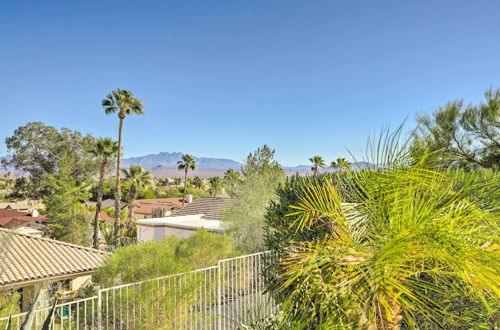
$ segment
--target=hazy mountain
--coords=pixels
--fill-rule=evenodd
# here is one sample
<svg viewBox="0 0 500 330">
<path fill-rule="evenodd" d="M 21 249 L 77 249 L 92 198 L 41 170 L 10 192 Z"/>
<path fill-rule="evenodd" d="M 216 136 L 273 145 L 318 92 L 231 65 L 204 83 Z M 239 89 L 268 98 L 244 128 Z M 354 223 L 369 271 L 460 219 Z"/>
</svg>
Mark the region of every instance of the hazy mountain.
<svg viewBox="0 0 500 330">
<path fill-rule="evenodd" d="M 173 168 L 177 166 L 177 162 L 180 161 L 183 154 L 179 152 L 161 152 L 157 154 L 153 154 L 137 157 L 124 158 L 122 161 L 123 167 L 128 167 L 132 165 L 138 165 L 148 169 L 152 169 L 161 166 L 171 167 Z M 229 169 L 227 168 L 238 169 L 241 167 L 241 163 L 229 159 L 225 159 L 202 157 L 194 157 L 196 161 L 196 166 L 200 169 Z"/>
</svg>

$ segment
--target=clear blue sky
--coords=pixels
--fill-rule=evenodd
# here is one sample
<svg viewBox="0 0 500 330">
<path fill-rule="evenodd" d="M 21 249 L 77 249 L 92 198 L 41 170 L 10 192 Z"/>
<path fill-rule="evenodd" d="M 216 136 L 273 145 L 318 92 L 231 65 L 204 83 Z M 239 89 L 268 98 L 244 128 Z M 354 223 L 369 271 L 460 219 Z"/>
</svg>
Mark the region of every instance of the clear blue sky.
<svg viewBox="0 0 500 330">
<path fill-rule="evenodd" d="M 104 115 L 99 101 L 110 91 L 117 88 L 130 89 L 145 102 L 146 117 L 130 117 L 125 120 L 124 149 L 126 157 L 165 151 L 182 151 L 199 156 L 224 157 L 241 160 L 251 151 L 265 142 L 276 149 L 278 159 L 285 165 L 304 164 L 311 155 L 320 154 L 328 160 L 347 155 L 345 147 L 359 151 L 369 134 L 377 131 L 385 124 L 397 125 L 409 116 L 411 125 L 415 113 L 429 110 L 452 99 L 464 98 L 466 102 L 479 102 L 484 90 L 491 86 L 500 87 L 500 1 L 292 1 L 257 0 L 245 1 L 18 1 L 3 1 L 0 7 L 0 140 L 10 135 L 15 128 L 29 121 L 41 121 L 57 127 L 63 126 L 100 136 L 116 136 L 117 118 Z M 0 146 L 0 155 L 7 153 L 3 142 Z"/>
</svg>

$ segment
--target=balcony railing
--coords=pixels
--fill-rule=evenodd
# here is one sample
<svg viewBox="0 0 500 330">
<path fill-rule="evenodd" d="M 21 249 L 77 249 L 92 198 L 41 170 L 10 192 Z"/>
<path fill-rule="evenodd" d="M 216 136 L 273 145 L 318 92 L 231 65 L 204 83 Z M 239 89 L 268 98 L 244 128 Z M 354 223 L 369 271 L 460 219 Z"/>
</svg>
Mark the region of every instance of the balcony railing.
<svg viewBox="0 0 500 330">
<path fill-rule="evenodd" d="M 277 306 L 264 290 L 264 279 L 263 272 L 265 263 L 270 261 L 271 255 L 269 251 L 222 260 L 215 266 L 184 273 L 166 276 L 154 279 L 107 288 L 99 290 L 96 296 L 57 305 L 52 322 L 52 329 L 235 329 L 241 324 L 250 324 L 265 318 L 277 312 Z M 41 329 L 44 321 L 50 310 L 50 306 L 36 311 L 34 329 Z M 19 329 L 27 313 L 12 315 L 12 329 Z M 0 328 L 5 328 L 9 318 L 1 318 Z"/>
</svg>

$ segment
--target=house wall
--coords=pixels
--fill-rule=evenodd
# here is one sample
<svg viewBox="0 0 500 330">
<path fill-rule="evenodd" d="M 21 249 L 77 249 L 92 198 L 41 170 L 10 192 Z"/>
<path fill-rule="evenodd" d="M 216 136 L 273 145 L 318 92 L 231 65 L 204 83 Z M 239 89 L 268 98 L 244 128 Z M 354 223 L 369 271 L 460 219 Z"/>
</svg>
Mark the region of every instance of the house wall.
<svg viewBox="0 0 500 330">
<path fill-rule="evenodd" d="M 177 236 L 182 238 L 186 238 L 193 234 L 195 230 L 184 229 L 167 227 L 155 227 L 143 226 L 137 225 L 137 236 L 139 242 L 144 242 L 154 240 L 159 241 L 163 240 L 164 237 L 169 236 Z"/>
</svg>

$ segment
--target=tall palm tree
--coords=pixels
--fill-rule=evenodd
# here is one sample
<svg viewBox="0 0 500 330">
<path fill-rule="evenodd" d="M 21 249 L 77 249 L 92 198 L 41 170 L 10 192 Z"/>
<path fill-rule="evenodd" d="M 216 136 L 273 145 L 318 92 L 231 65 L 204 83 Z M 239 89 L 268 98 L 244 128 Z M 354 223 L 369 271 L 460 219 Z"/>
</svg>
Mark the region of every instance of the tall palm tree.
<svg viewBox="0 0 500 330">
<path fill-rule="evenodd" d="M 96 211 L 93 226 L 94 230 L 93 233 L 93 247 L 98 250 L 99 247 L 98 239 L 99 233 L 99 216 L 101 211 L 104 186 L 105 175 L 108 169 L 111 160 L 116 156 L 118 149 L 118 144 L 110 138 L 104 138 L 100 137 L 102 138 L 98 138 L 91 152 L 93 156 L 99 159 L 100 163 L 99 181 L 98 186 L 96 207 Z"/>
<path fill-rule="evenodd" d="M 221 178 L 217 176 L 215 176 L 209 178 L 210 188 L 210 192 L 213 197 L 221 193 L 222 189 L 222 186 L 223 182 Z"/>
<path fill-rule="evenodd" d="M 128 209 L 128 213 L 126 225 L 127 231 L 130 231 L 132 227 L 132 223 L 134 215 L 134 204 L 138 194 L 140 190 L 154 185 L 154 179 L 152 175 L 147 171 L 143 168 L 139 166 L 132 166 L 128 169 L 122 169 L 123 174 L 126 182 L 130 183 L 130 191 Z"/>
<path fill-rule="evenodd" d="M 188 154 L 184 154 L 181 161 L 178 161 L 177 165 L 179 170 L 183 170 L 184 172 L 184 190 L 182 204 L 183 208 L 186 198 L 187 179 L 187 175 L 189 170 L 193 170 L 193 172 L 196 168 L 196 162 L 193 156 Z"/>
<path fill-rule="evenodd" d="M 326 163 L 325 162 L 321 156 L 317 155 L 318 156 L 314 156 L 311 158 L 309 158 L 309 160 L 313 165 L 311 168 L 313 175 L 317 175 L 318 171 L 318 168 L 324 168 L 326 167 Z"/>
<path fill-rule="evenodd" d="M 114 244 L 116 248 L 120 243 L 120 235 L 119 231 L 120 225 L 120 204 L 121 198 L 120 175 L 122 140 L 122 134 L 123 122 L 126 116 L 133 114 L 139 114 L 144 115 L 144 106 L 142 101 L 134 97 L 132 92 L 127 90 L 117 89 L 108 94 L 104 100 L 102 100 L 102 105 L 107 115 L 117 113 L 119 118 L 118 147 L 116 172 L 115 193 L 115 212 L 114 216 L 115 220 L 114 229 Z"/>
</svg>

